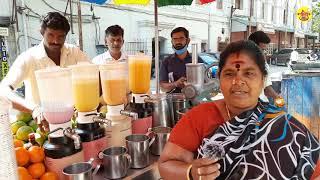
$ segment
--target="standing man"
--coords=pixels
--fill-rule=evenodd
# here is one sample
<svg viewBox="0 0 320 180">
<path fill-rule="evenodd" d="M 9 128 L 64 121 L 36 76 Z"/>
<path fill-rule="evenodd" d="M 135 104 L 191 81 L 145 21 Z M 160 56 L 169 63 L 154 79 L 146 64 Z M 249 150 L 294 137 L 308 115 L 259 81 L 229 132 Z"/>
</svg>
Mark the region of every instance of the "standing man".
<svg viewBox="0 0 320 180">
<path fill-rule="evenodd" d="M 65 40 L 70 28 L 68 21 L 64 16 L 57 12 L 49 12 L 42 21 L 40 32 L 43 38 L 39 45 L 31 48 L 19 55 L 14 62 L 7 75 L 0 84 L 1 89 L 0 94 L 7 97 L 13 103 L 13 107 L 21 111 L 32 113 L 34 119 L 36 119 L 41 130 L 48 130 L 48 123 L 43 118 L 40 106 L 39 107 L 40 101 L 35 75 L 35 71 L 37 70 L 55 66 L 65 67 L 76 64 L 80 61 L 89 61 L 89 57 L 80 50 L 80 49 L 73 45 L 65 43 Z M 25 99 L 15 93 L 14 91 L 23 81 L 25 85 Z"/>
<path fill-rule="evenodd" d="M 186 64 L 192 62 L 192 57 L 189 53 L 187 49 L 190 42 L 189 34 L 188 30 L 183 27 L 176 27 L 171 33 L 171 39 L 172 47 L 175 53 L 164 59 L 161 65 L 160 72 L 160 86 L 162 91 L 169 92 L 180 93 L 182 88 L 184 87 L 184 83 L 186 80 Z M 198 56 L 198 62 L 201 63 L 204 61 Z"/>
<path fill-rule="evenodd" d="M 112 60 L 119 61 L 123 61 L 127 60 L 127 56 L 121 49 L 124 43 L 124 38 L 123 40 L 124 32 L 123 28 L 118 25 L 112 25 L 114 26 L 109 26 L 105 31 L 105 44 L 108 49 L 105 53 L 99 55 L 94 58 L 93 58 L 92 62 L 95 64 L 105 64 L 107 61 Z"/>
<path fill-rule="evenodd" d="M 266 78 L 264 90 L 261 94 L 259 98 L 264 101 L 268 102 L 268 98 L 270 98 L 274 100 L 275 103 L 276 98 L 279 98 L 280 96 L 273 88 L 271 79 L 269 75 L 270 75 L 269 71 L 270 69 L 268 64 L 266 62 L 267 71 L 268 69 L 268 74 Z M 256 31 L 250 35 L 248 39 L 256 43 L 261 49 L 261 50 L 265 50 L 267 46 L 270 42 L 271 41 L 267 34 L 262 31 Z"/>
</svg>

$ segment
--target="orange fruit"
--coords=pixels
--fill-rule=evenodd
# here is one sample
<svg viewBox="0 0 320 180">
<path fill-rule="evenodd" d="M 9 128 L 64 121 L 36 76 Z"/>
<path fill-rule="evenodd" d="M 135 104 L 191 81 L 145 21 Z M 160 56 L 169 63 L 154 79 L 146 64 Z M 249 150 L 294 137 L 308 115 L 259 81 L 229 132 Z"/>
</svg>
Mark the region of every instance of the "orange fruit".
<svg viewBox="0 0 320 180">
<path fill-rule="evenodd" d="M 59 180 L 58 175 L 56 173 L 52 172 L 47 172 L 41 176 L 40 180 Z"/>
<path fill-rule="evenodd" d="M 26 168 L 22 167 L 18 167 L 18 171 L 17 169 L 19 180 L 32 180 L 32 176 L 31 176 Z"/>
<path fill-rule="evenodd" d="M 45 156 L 45 154 L 43 148 L 42 148 L 38 146 L 31 146 L 28 150 L 29 155 L 30 159 L 30 162 L 35 163 L 42 162 L 44 160 Z"/>
<path fill-rule="evenodd" d="M 23 147 L 24 143 L 22 140 L 14 139 L 14 146 L 15 148 L 19 147 Z"/>
<path fill-rule="evenodd" d="M 16 149 L 15 147 L 16 158 L 18 166 L 22 166 L 26 165 L 29 161 L 30 157 L 29 159 L 29 154 L 27 150 L 22 147 L 17 147 Z"/>
<path fill-rule="evenodd" d="M 35 164 L 31 164 L 28 168 L 28 171 L 33 178 L 40 178 L 45 172 L 45 167 L 43 163 L 33 163 Z"/>
</svg>

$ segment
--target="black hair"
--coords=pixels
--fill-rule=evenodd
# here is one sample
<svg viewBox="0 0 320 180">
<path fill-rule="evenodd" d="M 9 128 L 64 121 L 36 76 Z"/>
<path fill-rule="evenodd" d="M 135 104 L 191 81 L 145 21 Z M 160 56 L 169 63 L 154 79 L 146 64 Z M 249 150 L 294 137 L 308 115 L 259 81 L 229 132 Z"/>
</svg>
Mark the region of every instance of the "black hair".
<svg viewBox="0 0 320 180">
<path fill-rule="evenodd" d="M 248 56 L 252 58 L 259 68 L 263 76 L 267 76 L 268 73 L 266 68 L 265 61 L 265 57 L 263 53 L 259 47 L 253 42 L 249 40 L 249 41 L 244 40 L 240 40 L 240 41 L 233 42 L 228 45 L 223 51 L 220 55 L 219 68 L 219 77 L 220 75 L 222 70 L 226 62 L 226 61 L 231 54 L 240 53 L 244 53 L 248 55 Z"/>
<path fill-rule="evenodd" d="M 248 39 L 249 40 L 253 41 L 254 42 L 258 45 L 259 45 L 259 43 L 269 44 L 271 40 L 270 39 L 267 34 L 262 31 L 257 31 L 251 34 L 250 35 Z"/>
<path fill-rule="evenodd" d="M 123 38 L 124 34 L 124 31 L 122 27 L 118 25 L 111 25 L 113 26 L 109 26 L 105 31 L 105 35 L 106 37 L 110 35 L 115 36 L 119 36 L 120 34 Z"/>
<path fill-rule="evenodd" d="M 186 38 L 189 38 L 189 32 L 186 28 L 182 27 L 179 27 L 175 28 L 173 31 L 172 29 L 171 35 L 171 39 L 174 33 L 183 32 Z"/>
<path fill-rule="evenodd" d="M 41 26 L 41 30 L 42 32 L 48 28 L 56 30 L 61 30 L 65 32 L 67 35 L 68 31 L 69 33 L 70 27 L 68 20 L 62 15 L 58 12 L 49 12 L 44 18 L 42 21 Z"/>
</svg>

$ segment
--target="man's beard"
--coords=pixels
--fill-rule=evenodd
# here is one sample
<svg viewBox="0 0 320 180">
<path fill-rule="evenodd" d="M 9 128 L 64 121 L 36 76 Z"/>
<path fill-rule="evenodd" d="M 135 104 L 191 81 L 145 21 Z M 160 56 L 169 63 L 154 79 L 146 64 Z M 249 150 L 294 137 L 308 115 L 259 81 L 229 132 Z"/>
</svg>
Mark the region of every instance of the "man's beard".
<svg viewBox="0 0 320 180">
<path fill-rule="evenodd" d="M 183 49 L 186 45 L 180 44 L 178 44 L 174 45 L 176 46 L 172 46 L 177 50 Z"/>
</svg>

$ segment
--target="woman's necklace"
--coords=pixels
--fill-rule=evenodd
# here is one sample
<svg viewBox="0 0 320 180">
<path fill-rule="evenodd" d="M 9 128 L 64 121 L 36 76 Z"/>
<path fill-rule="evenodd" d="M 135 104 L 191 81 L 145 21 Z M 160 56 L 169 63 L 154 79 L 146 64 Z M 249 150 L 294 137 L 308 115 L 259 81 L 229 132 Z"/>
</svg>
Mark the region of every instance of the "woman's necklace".
<svg viewBox="0 0 320 180">
<path fill-rule="evenodd" d="M 227 113 L 229 119 L 227 120 L 231 120 L 231 117 L 229 109 L 226 103 L 225 106 Z"/>
</svg>

